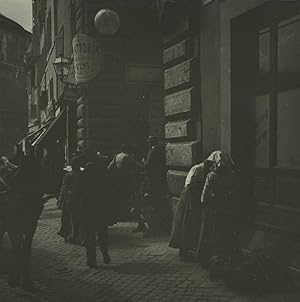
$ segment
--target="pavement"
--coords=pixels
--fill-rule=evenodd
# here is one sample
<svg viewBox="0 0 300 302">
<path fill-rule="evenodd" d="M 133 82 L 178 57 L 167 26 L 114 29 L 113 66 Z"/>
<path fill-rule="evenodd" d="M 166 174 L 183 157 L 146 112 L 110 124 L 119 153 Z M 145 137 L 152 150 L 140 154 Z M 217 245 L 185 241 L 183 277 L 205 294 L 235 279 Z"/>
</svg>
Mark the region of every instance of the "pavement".
<svg viewBox="0 0 300 302">
<path fill-rule="evenodd" d="M 213 282 L 209 280 L 208 273 L 197 264 L 184 262 L 179 259 L 177 250 L 168 248 L 168 240 L 167 236 L 144 239 L 140 233 L 132 233 L 135 223 L 120 223 L 110 229 L 110 253 L 113 264 L 109 265 L 103 264 L 100 249 L 97 258 L 98 269 L 91 269 L 86 266 L 85 249 L 80 246 L 65 243 L 63 239 L 57 235 L 60 225 L 60 211 L 56 209 L 55 200 L 50 200 L 46 205 L 42 215 L 34 238 L 32 254 L 32 275 L 36 288 L 34 292 L 26 292 L 20 288 L 12 289 L 7 284 L 7 264 L 9 247 L 7 241 L 4 242 L 4 248 L 0 254 L 0 302 L 91 302 L 106 301 L 110 302 L 159 301 L 211 301 L 250 302 L 254 301 L 263 302 L 300 302 L 300 294 L 297 290 L 290 293 L 254 296 L 240 294 L 228 288 L 221 282 Z"/>
</svg>

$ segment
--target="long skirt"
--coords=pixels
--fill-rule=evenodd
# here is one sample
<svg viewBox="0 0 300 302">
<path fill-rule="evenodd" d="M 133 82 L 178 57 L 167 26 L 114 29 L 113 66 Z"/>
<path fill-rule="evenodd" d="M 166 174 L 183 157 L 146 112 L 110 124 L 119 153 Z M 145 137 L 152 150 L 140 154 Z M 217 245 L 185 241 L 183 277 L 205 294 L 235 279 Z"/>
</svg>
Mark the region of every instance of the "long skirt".
<svg viewBox="0 0 300 302">
<path fill-rule="evenodd" d="M 202 211 L 202 218 L 201 225 L 197 247 L 196 253 L 200 263 L 204 266 L 208 265 L 212 256 L 219 256 L 226 257 L 232 254 L 235 244 L 236 244 L 234 234 L 235 229 L 234 226 L 234 212 L 232 209 L 228 209 L 220 207 L 217 208 L 215 205 L 204 205 Z"/>
<path fill-rule="evenodd" d="M 181 195 L 177 208 L 173 223 L 169 245 L 170 247 L 177 248 L 181 250 L 186 251 L 190 250 L 196 247 L 197 240 L 199 235 L 201 220 L 201 206 L 200 199 L 201 195 L 202 187 L 201 185 L 195 185 L 193 186 L 189 186 L 184 189 Z"/>
</svg>

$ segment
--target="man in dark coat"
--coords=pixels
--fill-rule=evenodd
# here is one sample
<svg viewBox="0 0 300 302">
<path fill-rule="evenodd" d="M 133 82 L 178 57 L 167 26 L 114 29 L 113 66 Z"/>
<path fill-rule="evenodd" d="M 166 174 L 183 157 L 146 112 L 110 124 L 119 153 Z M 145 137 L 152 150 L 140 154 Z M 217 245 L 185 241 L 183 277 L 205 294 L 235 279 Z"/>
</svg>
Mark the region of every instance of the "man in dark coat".
<svg viewBox="0 0 300 302">
<path fill-rule="evenodd" d="M 83 224 L 84 222 L 86 233 L 86 242 L 87 264 L 92 268 L 96 268 L 96 238 L 98 233 L 101 250 L 103 257 L 104 263 L 109 264 L 111 260 L 108 253 L 108 225 L 110 224 L 111 210 L 111 181 L 104 161 L 100 158 L 98 158 L 95 150 L 91 148 L 87 150 L 85 155 L 86 163 L 84 169 L 81 174 L 79 183 L 82 206 Z"/>
<path fill-rule="evenodd" d="M 149 183 L 149 193 L 154 200 L 155 198 L 157 203 L 162 196 L 166 192 L 165 167 L 165 157 L 164 152 L 158 144 L 158 140 L 156 137 L 150 136 L 147 141 L 149 145 L 149 149 L 146 162 L 145 163 L 145 167 L 146 173 L 148 177 Z"/>
<path fill-rule="evenodd" d="M 115 155 L 108 167 L 108 169 L 113 177 L 115 189 L 115 197 L 116 203 L 115 207 L 117 210 L 117 219 L 122 220 L 128 218 L 129 208 L 129 201 L 132 195 L 138 190 L 139 186 L 139 180 L 140 173 L 143 169 L 143 165 L 136 161 L 134 157 L 133 152 L 132 146 L 127 144 L 123 144 L 121 148 L 121 152 Z"/>
<path fill-rule="evenodd" d="M 149 222 L 151 231 L 146 233 L 145 232 L 145 237 L 156 231 L 159 227 L 161 230 L 163 217 L 165 215 L 166 209 L 165 196 L 167 187 L 166 180 L 165 156 L 164 152 L 158 143 L 158 139 L 156 137 L 150 136 L 147 141 L 149 145 L 149 149 L 146 162 L 145 163 L 145 170 L 148 181 L 149 188 L 148 191 L 148 198 L 150 202 L 152 210 L 150 212 L 148 220 L 151 220 L 147 222 Z"/>
</svg>

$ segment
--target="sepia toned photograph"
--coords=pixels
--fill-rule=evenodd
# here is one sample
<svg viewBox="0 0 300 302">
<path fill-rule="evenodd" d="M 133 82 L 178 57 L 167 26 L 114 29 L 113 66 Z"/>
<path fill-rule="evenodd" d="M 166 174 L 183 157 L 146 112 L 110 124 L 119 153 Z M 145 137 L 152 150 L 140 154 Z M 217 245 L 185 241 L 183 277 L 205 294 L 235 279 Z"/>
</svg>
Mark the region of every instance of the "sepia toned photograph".
<svg viewBox="0 0 300 302">
<path fill-rule="evenodd" d="M 0 302 L 300 302 L 300 0 L 0 0 Z"/>
</svg>

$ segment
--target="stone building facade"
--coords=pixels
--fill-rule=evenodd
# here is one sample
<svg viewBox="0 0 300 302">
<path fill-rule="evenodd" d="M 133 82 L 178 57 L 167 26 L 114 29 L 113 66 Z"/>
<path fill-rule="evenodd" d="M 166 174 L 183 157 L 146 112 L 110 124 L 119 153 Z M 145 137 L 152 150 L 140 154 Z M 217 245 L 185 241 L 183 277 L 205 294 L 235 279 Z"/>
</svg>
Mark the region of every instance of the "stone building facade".
<svg viewBox="0 0 300 302">
<path fill-rule="evenodd" d="M 27 109 L 26 86 L 26 77 L 24 61 L 24 56 L 31 39 L 31 34 L 18 24 L 3 15 L 0 14 L 0 155 L 4 155 L 10 157 L 13 155 L 14 147 L 27 131 L 27 124 L 26 115 Z"/>
<path fill-rule="evenodd" d="M 191 166 L 204 158 L 206 154 L 216 149 L 223 149 L 231 154 L 241 174 L 241 180 L 244 186 L 244 198 L 243 203 L 249 214 L 249 223 L 243 235 L 243 247 L 248 250 L 261 249 L 274 256 L 279 261 L 289 266 L 293 272 L 299 272 L 300 265 L 299 224 L 299 185 L 300 181 L 299 166 L 300 161 L 298 131 L 300 125 L 297 115 L 299 104 L 299 67 L 300 5 L 299 1 L 270 1 L 256 0 L 236 1 L 232 0 L 218 1 L 169 1 L 160 1 L 161 26 L 163 30 L 164 87 L 165 91 L 164 105 L 167 122 L 165 127 L 166 149 L 169 188 L 175 204 L 178 200 L 187 171 Z"/>
<path fill-rule="evenodd" d="M 43 148 L 49 149 L 49 145 L 56 145 L 57 140 L 64 145 L 65 159 L 70 158 L 72 153 L 78 148 L 84 148 L 91 143 L 96 144 L 102 153 L 111 154 L 117 151 L 122 143 L 129 141 L 138 145 L 143 145 L 148 135 L 155 135 L 163 138 L 164 121 L 163 106 L 160 101 L 163 93 L 161 54 L 161 37 L 159 32 L 155 5 L 155 1 L 121 1 L 39 0 L 33 2 L 33 36 L 32 59 L 29 67 L 32 80 L 30 101 L 37 110 L 37 115 L 30 118 L 32 127 L 31 133 L 46 125 L 50 125 L 62 111 L 69 111 L 68 118 L 64 112 L 65 128 L 58 140 L 54 134 L 51 142 L 50 133 L 44 136 L 43 142 L 37 142 Z M 107 72 L 103 73 L 85 85 L 69 85 L 61 81 L 54 71 L 53 64 L 56 58 L 61 55 L 71 61 L 73 57 L 72 40 L 76 34 L 83 34 L 91 36 L 99 41 L 107 55 L 105 59 Z M 115 10 L 121 17 L 121 27 L 117 34 L 111 38 L 105 38 L 95 31 L 94 18 L 97 12 L 103 8 L 109 8 Z M 72 65 L 69 78 L 74 78 L 74 69 Z M 130 18 L 133 11 L 135 18 Z M 70 146 L 67 151 L 66 145 Z"/>
</svg>

